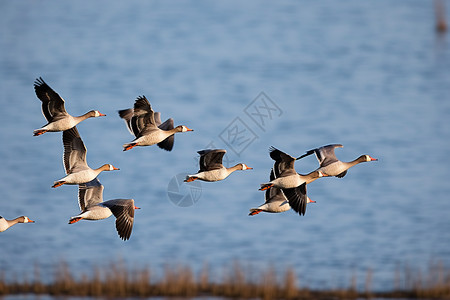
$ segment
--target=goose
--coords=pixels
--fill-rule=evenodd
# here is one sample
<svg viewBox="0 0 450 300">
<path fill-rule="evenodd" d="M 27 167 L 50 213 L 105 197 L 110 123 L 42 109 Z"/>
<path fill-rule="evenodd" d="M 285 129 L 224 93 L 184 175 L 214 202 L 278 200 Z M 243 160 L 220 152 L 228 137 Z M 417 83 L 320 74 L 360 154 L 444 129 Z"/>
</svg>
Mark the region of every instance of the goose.
<svg viewBox="0 0 450 300">
<path fill-rule="evenodd" d="M 263 191 L 269 188 L 274 187 L 284 189 L 294 188 L 298 187 L 304 183 L 308 184 L 319 178 L 324 176 L 323 172 L 317 170 L 304 175 L 296 172 L 294 168 L 295 158 L 273 147 L 269 149 L 271 158 L 275 161 L 273 169 L 273 172 L 275 172 L 275 177 L 270 182 L 261 184 L 261 188 L 259 190 Z"/>
<path fill-rule="evenodd" d="M 26 216 L 21 216 L 11 220 L 8 220 L 0 216 L 0 232 L 3 232 L 12 226 L 18 223 L 33 223 L 36 221 L 33 221 Z"/>
<path fill-rule="evenodd" d="M 174 128 L 174 122 L 172 118 L 167 119 L 164 123 L 161 123 L 160 113 L 153 111 L 149 102 L 145 96 L 139 96 L 135 102 L 134 108 L 119 110 L 119 116 L 124 119 L 130 132 L 136 137 L 132 142 L 123 145 L 123 151 L 129 150 L 136 146 L 148 146 L 156 144 L 162 149 L 168 151 L 172 150 L 174 142 L 174 134 L 180 132 L 194 131 L 183 125 L 178 126 Z"/>
<path fill-rule="evenodd" d="M 86 148 L 82 140 L 76 127 L 64 131 L 62 137 L 64 148 L 63 160 L 66 174 L 66 176 L 54 182 L 53 188 L 66 184 L 72 185 L 86 183 L 93 180 L 95 178 L 103 171 L 108 171 L 119 170 L 119 169 L 110 164 L 106 164 L 96 169 L 91 169 L 86 162 Z"/>
<path fill-rule="evenodd" d="M 324 175 L 329 176 L 334 176 L 340 178 L 344 177 L 347 173 L 348 169 L 362 162 L 377 161 L 378 159 L 374 158 L 369 155 L 362 155 L 354 160 L 349 162 L 345 162 L 338 160 L 335 154 L 335 148 L 343 148 L 343 145 L 339 144 L 332 144 L 313 149 L 308 151 L 304 154 L 296 159 L 298 160 L 302 158 L 310 155 L 314 153 L 316 156 L 321 166 L 316 171 L 321 171 Z"/>
<path fill-rule="evenodd" d="M 79 201 L 79 205 L 81 212 L 79 215 L 74 216 L 69 220 L 69 224 L 75 223 L 81 220 L 100 220 L 108 218 L 113 214 L 116 218 L 116 229 L 118 234 L 121 239 L 126 240 L 130 238 L 133 226 L 134 218 L 134 210 L 141 208 L 134 206 L 134 199 L 118 199 L 103 201 L 103 193 L 104 187 L 97 178 L 87 183 L 79 184 L 79 190 L 78 195 Z"/>
<path fill-rule="evenodd" d="M 210 182 L 218 181 L 222 180 L 226 178 L 233 172 L 237 170 L 248 170 L 252 169 L 252 168 L 242 163 L 237 164 L 234 166 L 229 168 L 223 167 L 222 160 L 227 150 L 221 149 L 208 149 L 206 150 L 201 150 L 197 152 L 200 156 L 199 163 L 200 167 L 199 171 L 195 174 L 186 176 L 185 182 L 191 182 L 197 179 Z"/>
<path fill-rule="evenodd" d="M 48 123 L 40 128 L 33 131 L 35 137 L 48 132 L 57 132 L 67 130 L 75 126 L 82 121 L 89 118 L 94 117 L 107 116 L 96 110 L 92 110 L 80 116 L 72 116 L 66 112 L 64 99 L 57 94 L 50 86 L 46 84 L 44 80 L 41 77 L 35 80 L 34 85 L 35 92 L 37 96 L 42 102 L 42 112 Z"/>
<path fill-rule="evenodd" d="M 298 208 L 300 203 L 300 201 L 295 202 L 295 199 L 291 197 L 291 202 L 286 197 L 284 191 L 275 187 L 271 187 L 265 191 L 265 203 L 261 205 L 256 208 L 251 208 L 249 215 L 251 216 L 261 213 L 259 212 L 275 213 L 279 213 L 287 211 L 291 209 L 291 205 L 295 207 L 294 203 L 297 203 Z M 306 195 L 306 183 L 298 187 L 292 189 L 297 190 L 295 193 L 299 195 Z M 306 196 L 306 203 L 315 203 L 317 202 L 312 200 Z M 299 208 L 295 212 L 303 211 L 303 215 L 306 209 L 306 205 L 303 210 Z M 274 178 L 272 169 L 271 174 L 271 180 L 275 179 Z"/>
<path fill-rule="evenodd" d="M 275 162 L 270 174 L 270 182 L 266 184 L 261 185 L 263 189 L 269 190 L 274 188 L 279 189 L 291 208 L 300 215 L 305 215 L 307 203 L 316 203 L 307 196 L 307 190 L 306 185 L 323 176 L 323 174 L 319 171 L 314 171 L 306 175 L 299 174 L 295 171 L 294 166 L 295 158 L 271 146 L 270 151 L 270 156 Z M 294 185 L 299 184 L 298 187 Z M 267 190 L 266 192 L 266 198 L 267 196 Z"/>
</svg>

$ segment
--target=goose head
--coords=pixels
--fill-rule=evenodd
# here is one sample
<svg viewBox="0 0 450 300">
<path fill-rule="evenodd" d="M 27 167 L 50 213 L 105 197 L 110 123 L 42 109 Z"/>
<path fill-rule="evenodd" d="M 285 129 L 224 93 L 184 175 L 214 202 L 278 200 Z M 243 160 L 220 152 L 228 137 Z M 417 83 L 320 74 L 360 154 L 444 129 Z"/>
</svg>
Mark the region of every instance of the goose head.
<svg viewBox="0 0 450 300">
<path fill-rule="evenodd" d="M 365 160 L 365 162 L 374 161 L 378 161 L 378 159 L 374 158 L 369 155 L 363 155 L 359 158 L 364 162 Z"/>
<path fill-rule="evenodd" d="M 95 117 L 106 116 L 106 115 L 101 113 L 97 110 L 92 110 L 88 112 L 88 116 L 91 117 Z"/>
<path fill-rule="evenodd" d="M 307 203 L 316 203 L 316 201 L 312 200 L 308 197 L 307 198 Z"/>
<path fill-rule="evenodd" d="M 110 164 L 106 164 L 104 165 L 100 168 L 104 171 L 108 171 L 119 170 L 121 169 L 117 168 Z"/>
<path fill-rule="evenodd" d="M 21 216 L 18 221 L 20 222 L 18 223 L 33 223 L 36 222 L 30 219 L 26 216 Z"/>
<path fill-rule="evenodd" d="M 240 163 L 242 164 L 239 164 L 241 168 L 241 170 L 249 170 L 254 168 L 247 166 L 246 164 Z"/>
<path fill-rule="evenodd" d="M 193 131 L 193 129 L 187 128 L 189 127 L 182 125 L 180 125 L 176 127 L 176 131 L 178 132 L 182 132 Z"/>
</svg>

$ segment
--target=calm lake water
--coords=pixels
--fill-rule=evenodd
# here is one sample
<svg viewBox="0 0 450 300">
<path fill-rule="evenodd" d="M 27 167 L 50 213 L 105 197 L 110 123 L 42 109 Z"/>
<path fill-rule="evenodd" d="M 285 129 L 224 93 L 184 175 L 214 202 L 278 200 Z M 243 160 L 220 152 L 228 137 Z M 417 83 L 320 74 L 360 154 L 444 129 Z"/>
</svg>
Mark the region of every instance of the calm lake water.
<svg viewBox="0 0 450 300">
<path fill-rule="evenodd" d="M 450 65 L 449 34 L 436 34 L 434 9 L 431 1 L 348 1 L 338 4 L 333 1 L 170 1 L 141 1 L 114 3 L 107 1 L 3 1 L 0 5 L 1 38 L 0 183 L 0 215 L 8 219 L 27 214 L 36 224 L 20 224 L 0 234 L 0 269 L 10 278 L 32 277 L 33 264 L 41 264 L 43 276 L 53 274 L 53 266 L 63 259 L 77 272 L 85 272 L 95 265 L 106 265 L 121 258 L 132 267 L 150 266 L 158 269 L 166 263 L 186 263 L 198 271 L 206 261 L 218 274 L 235 260 L 263 269 L 272 264 L 281 270 L 291 265 L 298 274 L 300 285 L 315 288 L 347 286 L 354 274 L 363 286 L 367 270 L 373 270 L 373 289 L 392 289 L 395 270 L 407 266 L 425 271 L 431 261 L 440 261 L 450 267 L 450 186 L 448 179 L 450 140 Z M 88 149 L 87 160 L 92 168 L 110 162 L 121 171 L 102 173 L 98 178 L 105 187 L 104 199 L 133 198 L 142 209 L 136 212 L 134 228 L 130 241 L 124 242 L 116 235 L 113 218 L 96 222 L 85 221 L 72 225 L 67 224 L 70 217 L 78 214 L 77 187 L 70 185 L 51 190 L 52 181 L 63 177 L 61 133 L 51 133 L 33 138 L 32 131 L 46 123 L 33 89 L 33 81 L 40 76 L 65 99 L 67 111 L 76 116 L 96 108 L 108 116 L 84 121 L 77 127 Z M 258 191 L 259 184 L 267 181 L 272 164 L 267 148 L 274 146 L 296 157 L 313 148 L 330 143 L 341 143 L 345 147 L 336 151 L 337 157 L 347 162 L 365 153 L 380 160 L 355 166 L 344 178 L 321 178 L 308 186 L 308 195 L 318 203 L 309 205 L 305 216 L 300 217 L 293 212 L 248 216 L 249 209 L 263 203 L 264 192 Z M 133 140 L 116 110 L 131 107 L 137 95 L 146 95 L 155 110 L 195 131 L 176 135 L 174 151 L 168 153 L 156 147 L 141 147 L 123 153 L 121 144 Z M 227 165 L 244 162 L 255 169 L 235 173 L 223 182 L 202 183 L 191 190 L 184 184 L 178 186 L 175 175 L 195 172 L 199 169 L 196 151 L 208 147 L 228 149 Z M 311 156 L 296 162 L 297 172 L 306 173 L 317 168 L 316 158 Z M 175 205 L 168 195 L 176 195 L 189 195 L 183 205 Z"/>
</svg>

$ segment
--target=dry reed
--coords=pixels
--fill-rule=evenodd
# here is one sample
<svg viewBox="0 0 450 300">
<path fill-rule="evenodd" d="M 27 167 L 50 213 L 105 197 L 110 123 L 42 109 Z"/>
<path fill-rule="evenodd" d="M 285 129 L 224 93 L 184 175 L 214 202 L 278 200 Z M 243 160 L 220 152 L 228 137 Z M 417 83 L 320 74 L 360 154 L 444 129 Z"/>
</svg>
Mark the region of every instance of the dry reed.
<svg viewBox="0 0 450 300">
<path fill-rule="evenodd" d="M 148 266 L 138 269 L 131 270 L 122 259 L 102 268 L 96 266 L 87 274 L 78 272 L 74 273 L 66 262 L 62 261 L 55 266 L 52 279 L 45 282 L 41 280 L 41 271 L 39 265 L 35 263 L 32 279 L 25 277 L 20 280 L 14 274 L 7 279 L 4 271 L 0 271 L 0 295 L 17 294 L 27 294 L 65 296 L 123 298 L 128 297 L 184 297 L 188 298 L 205 296 L 247 299 L 332 299 L 407 298 L 450 299 L 450 270 L 440 262 L 432 262 L 426 271 L 417 271 L 408 266 L 396 271 L 393 277 L 394 283 L 394 290 L 381 292 L 373 291 L 371 286 L 375 276 L 371 268 L 367 271 L 363 290 L 358 292 L 355 273 L 352 275 L 348 288 L 325 290 L 313 290 L 299 287 L 297 275 L 291 267 L 279 274 L 273 265 L 261 271 L 236 261 L 223 271 L 221 280 L 214 280 L 209 266 L 205 264 L 196 277 L 190 266 L 166 264 L 160 276 L 155 276 Z"/>
</svg>

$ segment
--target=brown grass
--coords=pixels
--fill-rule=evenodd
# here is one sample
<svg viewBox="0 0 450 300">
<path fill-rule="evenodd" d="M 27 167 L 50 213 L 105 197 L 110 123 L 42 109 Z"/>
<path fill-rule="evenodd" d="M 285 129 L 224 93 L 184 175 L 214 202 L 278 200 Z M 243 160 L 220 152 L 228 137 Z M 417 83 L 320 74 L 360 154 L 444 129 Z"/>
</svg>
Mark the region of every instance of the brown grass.
<svg viewBox="0 0 450 300">
<path fill-rule="evenodd" d="M 25 277 L 19 281 L 15 275 L 7 279 L 4 272 L 0 270 L 0 295 L 17 294 L 28 294 L 62 296 L 82 296 L 115 298 L 136 297 L 184 297 L 188 298 L 205 296 L 247 299 L 334 299 L 405 298 L 450 299 L 450 271 L 440 262 L 431 262 L 428 269 L 423 272 L 415 270 L 408 266 L 398 270 L 393 274 L 394 290 L 379 292 L 372 290 L 373 272 L 370 268 L 366 274 L 363 290 L 358 291 L 355 273 L 351 278 L 347 288 L 323 290 L 312 290 L 306 287 L 300 288 L 297 276 L 292 268 L 288 268 L 279 274 L 273 265 L 261 271 L 251 266 L 235 261 L 223 271 L 219 280 L 213 278 L 209 265 L 205 264 L 198 274 L 194 273 L 190 267 L 185 265 L 166 265 L 159 276 L 155 275 L 148 266 L 131 270 L 122 259 L 103 268 L 95 267 L 87 273 L 73 272 L 67 263 L 62 261 L 54 267 L 53 278 L 47 282 L 41 281 L 41 271 L 39 265 L 35 264 L 32 278 Z"/>
</svg>

